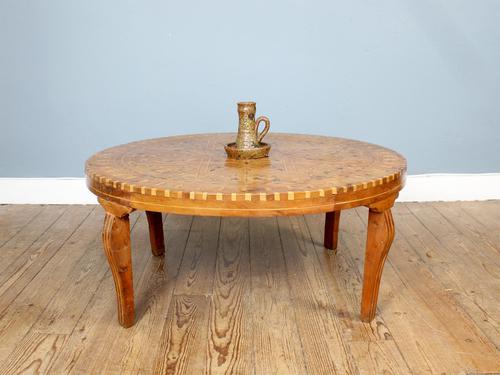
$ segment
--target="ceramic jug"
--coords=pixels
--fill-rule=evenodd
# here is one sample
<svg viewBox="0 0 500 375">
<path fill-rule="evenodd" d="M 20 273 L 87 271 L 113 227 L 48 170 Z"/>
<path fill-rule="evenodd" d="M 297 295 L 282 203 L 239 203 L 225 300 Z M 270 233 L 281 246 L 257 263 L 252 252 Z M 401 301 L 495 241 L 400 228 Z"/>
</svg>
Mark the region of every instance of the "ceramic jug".
<svg viewBox="0 0 500 375">
<path fill-rule="evenodd" d="M 264 136 L 268 133 L 270 126 L 270 120 L 265 116 L 261 116 L 255 119 L 256 109 L 256 102 L 239 102 L 237 104 L 239 119 L 238 135 L 236 141 L 236 149 L 252 149 L 261 147 L 261 142 Z M 259 134 L 259 124 L 264 121 L 264 128 Z"/>
</svg>

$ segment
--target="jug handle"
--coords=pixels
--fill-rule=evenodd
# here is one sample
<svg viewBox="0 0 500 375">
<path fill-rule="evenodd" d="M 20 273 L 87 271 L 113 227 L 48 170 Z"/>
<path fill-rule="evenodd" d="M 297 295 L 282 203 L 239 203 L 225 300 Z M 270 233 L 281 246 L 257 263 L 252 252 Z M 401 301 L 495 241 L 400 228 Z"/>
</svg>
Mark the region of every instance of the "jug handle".
<svg viewBox="0 0 500 375">
<path fill-rule="evenodd" d="M 259 144 L 260 143 L 264 137 L 268 132 L 270 127 L 270 121 L 268 117 L 264 116 L 261 116 L 256 119 L 256 136 Z M 259 126 L 262 121 L 266 122 L 265 123 L 264 129 L 259 133 Z"/>
</svg>

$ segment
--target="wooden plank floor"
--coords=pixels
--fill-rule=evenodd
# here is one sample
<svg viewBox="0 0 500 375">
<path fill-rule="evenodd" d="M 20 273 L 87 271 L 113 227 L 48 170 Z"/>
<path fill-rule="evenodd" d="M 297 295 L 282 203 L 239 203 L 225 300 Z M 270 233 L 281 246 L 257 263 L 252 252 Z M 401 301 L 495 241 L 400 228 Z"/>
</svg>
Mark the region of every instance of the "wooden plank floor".
<svg viewBox="0 0 500 375">
<path fill-rule="evenodd" d="M 99 241 L 104 212 L 97 206 L 0 206 L 0 374 L 362 374 L 500 374 L 500 201 L 481 202 L 397 204 L 393 210 L 396 227 L 396 236 L 384 270 L 376 319 L 369 325 L 358 320 L 360 302 L 367 209 L 344 211 L 341 218 L 338 254 L 324 250 L 322 245 L 324 216 L 320 215 L 260 219 L 165 216 L 166 256 L 158 259 L 150 254 L 145 214 L 135 212 L 131 216 L 134 279 L 136 295 L 137 324 L 128 330 L 117 324 L 114 285 Z"/>
</svg>

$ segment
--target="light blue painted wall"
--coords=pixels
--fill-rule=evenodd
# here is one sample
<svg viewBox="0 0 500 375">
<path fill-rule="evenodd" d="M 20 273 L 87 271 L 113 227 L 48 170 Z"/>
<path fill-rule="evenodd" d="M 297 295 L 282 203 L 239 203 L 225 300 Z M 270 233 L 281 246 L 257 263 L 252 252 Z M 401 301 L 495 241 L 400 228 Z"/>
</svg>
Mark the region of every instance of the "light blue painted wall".
<svg viewBox="0 0 500 375">
<path fill-rule="evenodd" d="M 432 0 L 313 1 L 309 0 L 251 1 L 55 0 L 0 0 L 0 177 L 83 176 L 83 161 L 91 154 L 106 147 L 138 139 L 184 133 L 231 131 L 236 125 L 235 103 L 239 100 L 256 100 L 259 112 L 272 118 L 271 130 L 314 133 L 362 139 L 392 147 L 408 157 L 410 173 L 441 172 L 500 172 L 500 0 Z"/>
</svg>

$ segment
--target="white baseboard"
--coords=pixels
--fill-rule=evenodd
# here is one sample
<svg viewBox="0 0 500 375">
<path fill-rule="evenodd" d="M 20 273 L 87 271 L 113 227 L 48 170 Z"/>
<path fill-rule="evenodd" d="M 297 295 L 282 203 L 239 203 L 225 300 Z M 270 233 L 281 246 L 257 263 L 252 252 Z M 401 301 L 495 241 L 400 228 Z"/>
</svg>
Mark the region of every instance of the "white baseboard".
<svg viewBox="0 0 500 375">
<path fill-rule="evenodd" d="M 97 204 L 96 196 L 89 191 L 86 186 L 85 178 L 0 178 L 0 204 Z"/>
<path fill-rule="evenodd" d="M 414 175 L 408 176 L 405 188 L 401 191 L 398 201 L 407 202 L 446 201 L 463 201 L 500 199 L 500 173 L 491 173 L 487 174 L 436 174 Z M 96 197 L 86 189 L 85 178 L 0 178 L 0 204 L 97 204 Z"/>
<path fill-rule="evenodd" d="M 474 201 L 500 199 L 500 173 L 480 173 L 476 174 L 433 174 L 411 175 L 407 176 L 406 186 L 400 193 L 398 201 L 407 202 L 446 201 Z"/>
</svg>

